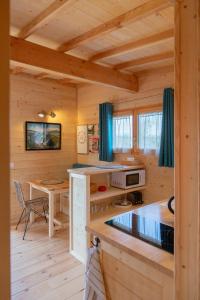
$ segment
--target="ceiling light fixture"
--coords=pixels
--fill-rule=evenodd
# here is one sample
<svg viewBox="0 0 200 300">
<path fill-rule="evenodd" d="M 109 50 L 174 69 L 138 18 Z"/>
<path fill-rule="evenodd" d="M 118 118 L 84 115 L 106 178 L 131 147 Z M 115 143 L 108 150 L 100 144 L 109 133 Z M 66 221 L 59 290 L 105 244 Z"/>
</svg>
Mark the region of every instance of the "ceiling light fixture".
<svg viewBox="0 0 200 300">
<path fill-rule="evenodd" d="M 57 117 L 56 116 L 56 115 L 53 111 L 49 113 L 48 113 L 44 111 L 40 111 L 42 112 L 38 112 L 37 116 L 38 114 L 38 117 L 43 118 L 47 116 L 49 116 L 53 118 Z"/>
</svg>

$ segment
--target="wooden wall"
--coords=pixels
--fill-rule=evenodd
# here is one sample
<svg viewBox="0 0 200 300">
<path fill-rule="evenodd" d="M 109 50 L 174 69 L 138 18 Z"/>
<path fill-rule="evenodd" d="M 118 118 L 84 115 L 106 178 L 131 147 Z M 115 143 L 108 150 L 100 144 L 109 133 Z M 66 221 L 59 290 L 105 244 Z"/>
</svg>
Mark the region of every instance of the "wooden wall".
<svg viewBox="0 0 200 300">
<path fill-rule="evenodd" d="M 26 195 L 28 198 L 28 186 L 26 182 L 31 179 L 37 178 L 42 179 L 47 178 L 65 178 L 67 175 L 66 169 L 76 162 L 76 129 L 77 115 L 76 88 L 33 78 L 29 76 L 11 75 L 10 104 L 10 142 L 11 194 L 11 222 L 14 223 L 19 216 L 20 209 L 16 200 L 15 192 L 13 186 L 13 179 L 17 179 L 21 181 L 25 190 Z M 62 149 L 50 151 L 25 151 L 24 129 L 25 121 L 40 121 L 57 122 L 62 124 Z M 53 110 L 56 114 L 55 118 L 48 117 L 43 119 L 39 118 L 36 114 L 43 109 L 48 112 Z"/>
<path fill-rule="evenodd" d="M 83 85 L 78 88 L 78 124 L 85 124 L 98 123 L 98 104 L 107 101 L 114 103 L 114 109 L 116 110 L 133 108 L 151 104 L 162 103 L 163 89 L 174 85 L 174 73 L 172 67 L 165 67 L 161 69 L 143 72 L 139 74 L 139 85 L 140 89 L 138 93 L 130 93 L 115 89 L 104 87 L 100 87 L 92 85 Z M 140 155 L 139 157 L 145 164 L 147 168 L 147 181 L 148 187 L 144 193 L 144 199 L 146 203 L 149 203 L 170 197 L 174 192 L 174 170 L 167 168 L 159 168 L 157 165 L 157 156 L 150 154 L 146 155 Z M 78 155 L 78 162 L 83 163 L 94 164 L 98 163 L 98 154 L 90 154 L 88 155 Z M 116 160 L 121 160 L 122 156 L 117 154 Z"/>
</svg>

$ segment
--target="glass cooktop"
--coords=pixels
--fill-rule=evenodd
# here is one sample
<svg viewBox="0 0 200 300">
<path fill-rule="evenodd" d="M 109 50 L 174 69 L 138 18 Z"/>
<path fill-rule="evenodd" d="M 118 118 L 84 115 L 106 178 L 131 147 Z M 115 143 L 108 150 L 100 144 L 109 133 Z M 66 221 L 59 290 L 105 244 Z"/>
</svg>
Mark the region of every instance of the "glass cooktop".
<svg viewBox="0 0 200 300">
<path fill-rule="evenodd" d="M 166 251 L 173 254 L 174 252 L 174 228 L 165 224 L 161 223 L 156 220 L 143 216 L 138 215 L 131 211 L 131 212 L 121 214 L 106 222 L 105 223 L 128 234 L 133 236 L 150 244 Z"/>
</svg>

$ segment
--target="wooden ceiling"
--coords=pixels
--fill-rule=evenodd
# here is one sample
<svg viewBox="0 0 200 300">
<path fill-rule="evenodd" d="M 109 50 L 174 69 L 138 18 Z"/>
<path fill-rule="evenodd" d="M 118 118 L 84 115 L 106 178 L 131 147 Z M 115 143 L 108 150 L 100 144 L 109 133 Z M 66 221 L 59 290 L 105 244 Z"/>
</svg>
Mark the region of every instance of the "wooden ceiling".
<svg viewBox="0 0 200 300">
<path fill-rule="evenodd" d="M 14 73 L 31 72 L 39 79 L 48 77 L 67 82 L 78 83 L 83 81 L 99 83 L 135 91 L 137 91 L 137 77 L 133 74 L 140 71 L 174 64 L 174 5 L 172 0 L 42 0 L 38 1 L 32 0 L 11 0 L 11 35 L 16 38 L 11 38 L 11 60 L 16 62 L 11 64 Z M 65 67 L 57 66 L 62 59 Z M 25 47 L 26 51 L 20 51 L 19 47 Z M 47 59 L 52 59 L 58 63 L 53 63 Z M 36 60 L 35 55 L 42 58 Z M 40 52 L 45 56 L 43 60 Z"/>
</svg>

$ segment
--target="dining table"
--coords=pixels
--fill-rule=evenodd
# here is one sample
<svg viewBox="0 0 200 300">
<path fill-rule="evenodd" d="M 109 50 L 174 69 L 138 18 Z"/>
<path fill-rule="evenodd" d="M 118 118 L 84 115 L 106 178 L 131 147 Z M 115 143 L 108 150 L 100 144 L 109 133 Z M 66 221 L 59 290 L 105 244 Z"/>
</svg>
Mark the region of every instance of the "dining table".
<svg viewBox="0 0 200 300">
<path fill-rule="evenodd" d="M 56 195 L 60 195 L 69 191 L 69 180 L 66 179 L 62 180 L 47 179 L 45 180 L 36 179 L 28 182 L 30 186 L 30 199 L 31 199 L 35 198 L 33 196 L 34 190 L 42 191 L 48 195 L 49 207 L 48 219 L 49 231 L 48 229 L 49 236 L 51 239 L 54 235 L 54 224 L 58 224 L 59 222 L 55 217 L 55 201 Z M 34 213 L 32 213 L 30 217 L 30 222 L 33 223 L 34 221 Z M 60 200 L 60 210 L 61 208 L 61 198 Z"/>
</svg>

